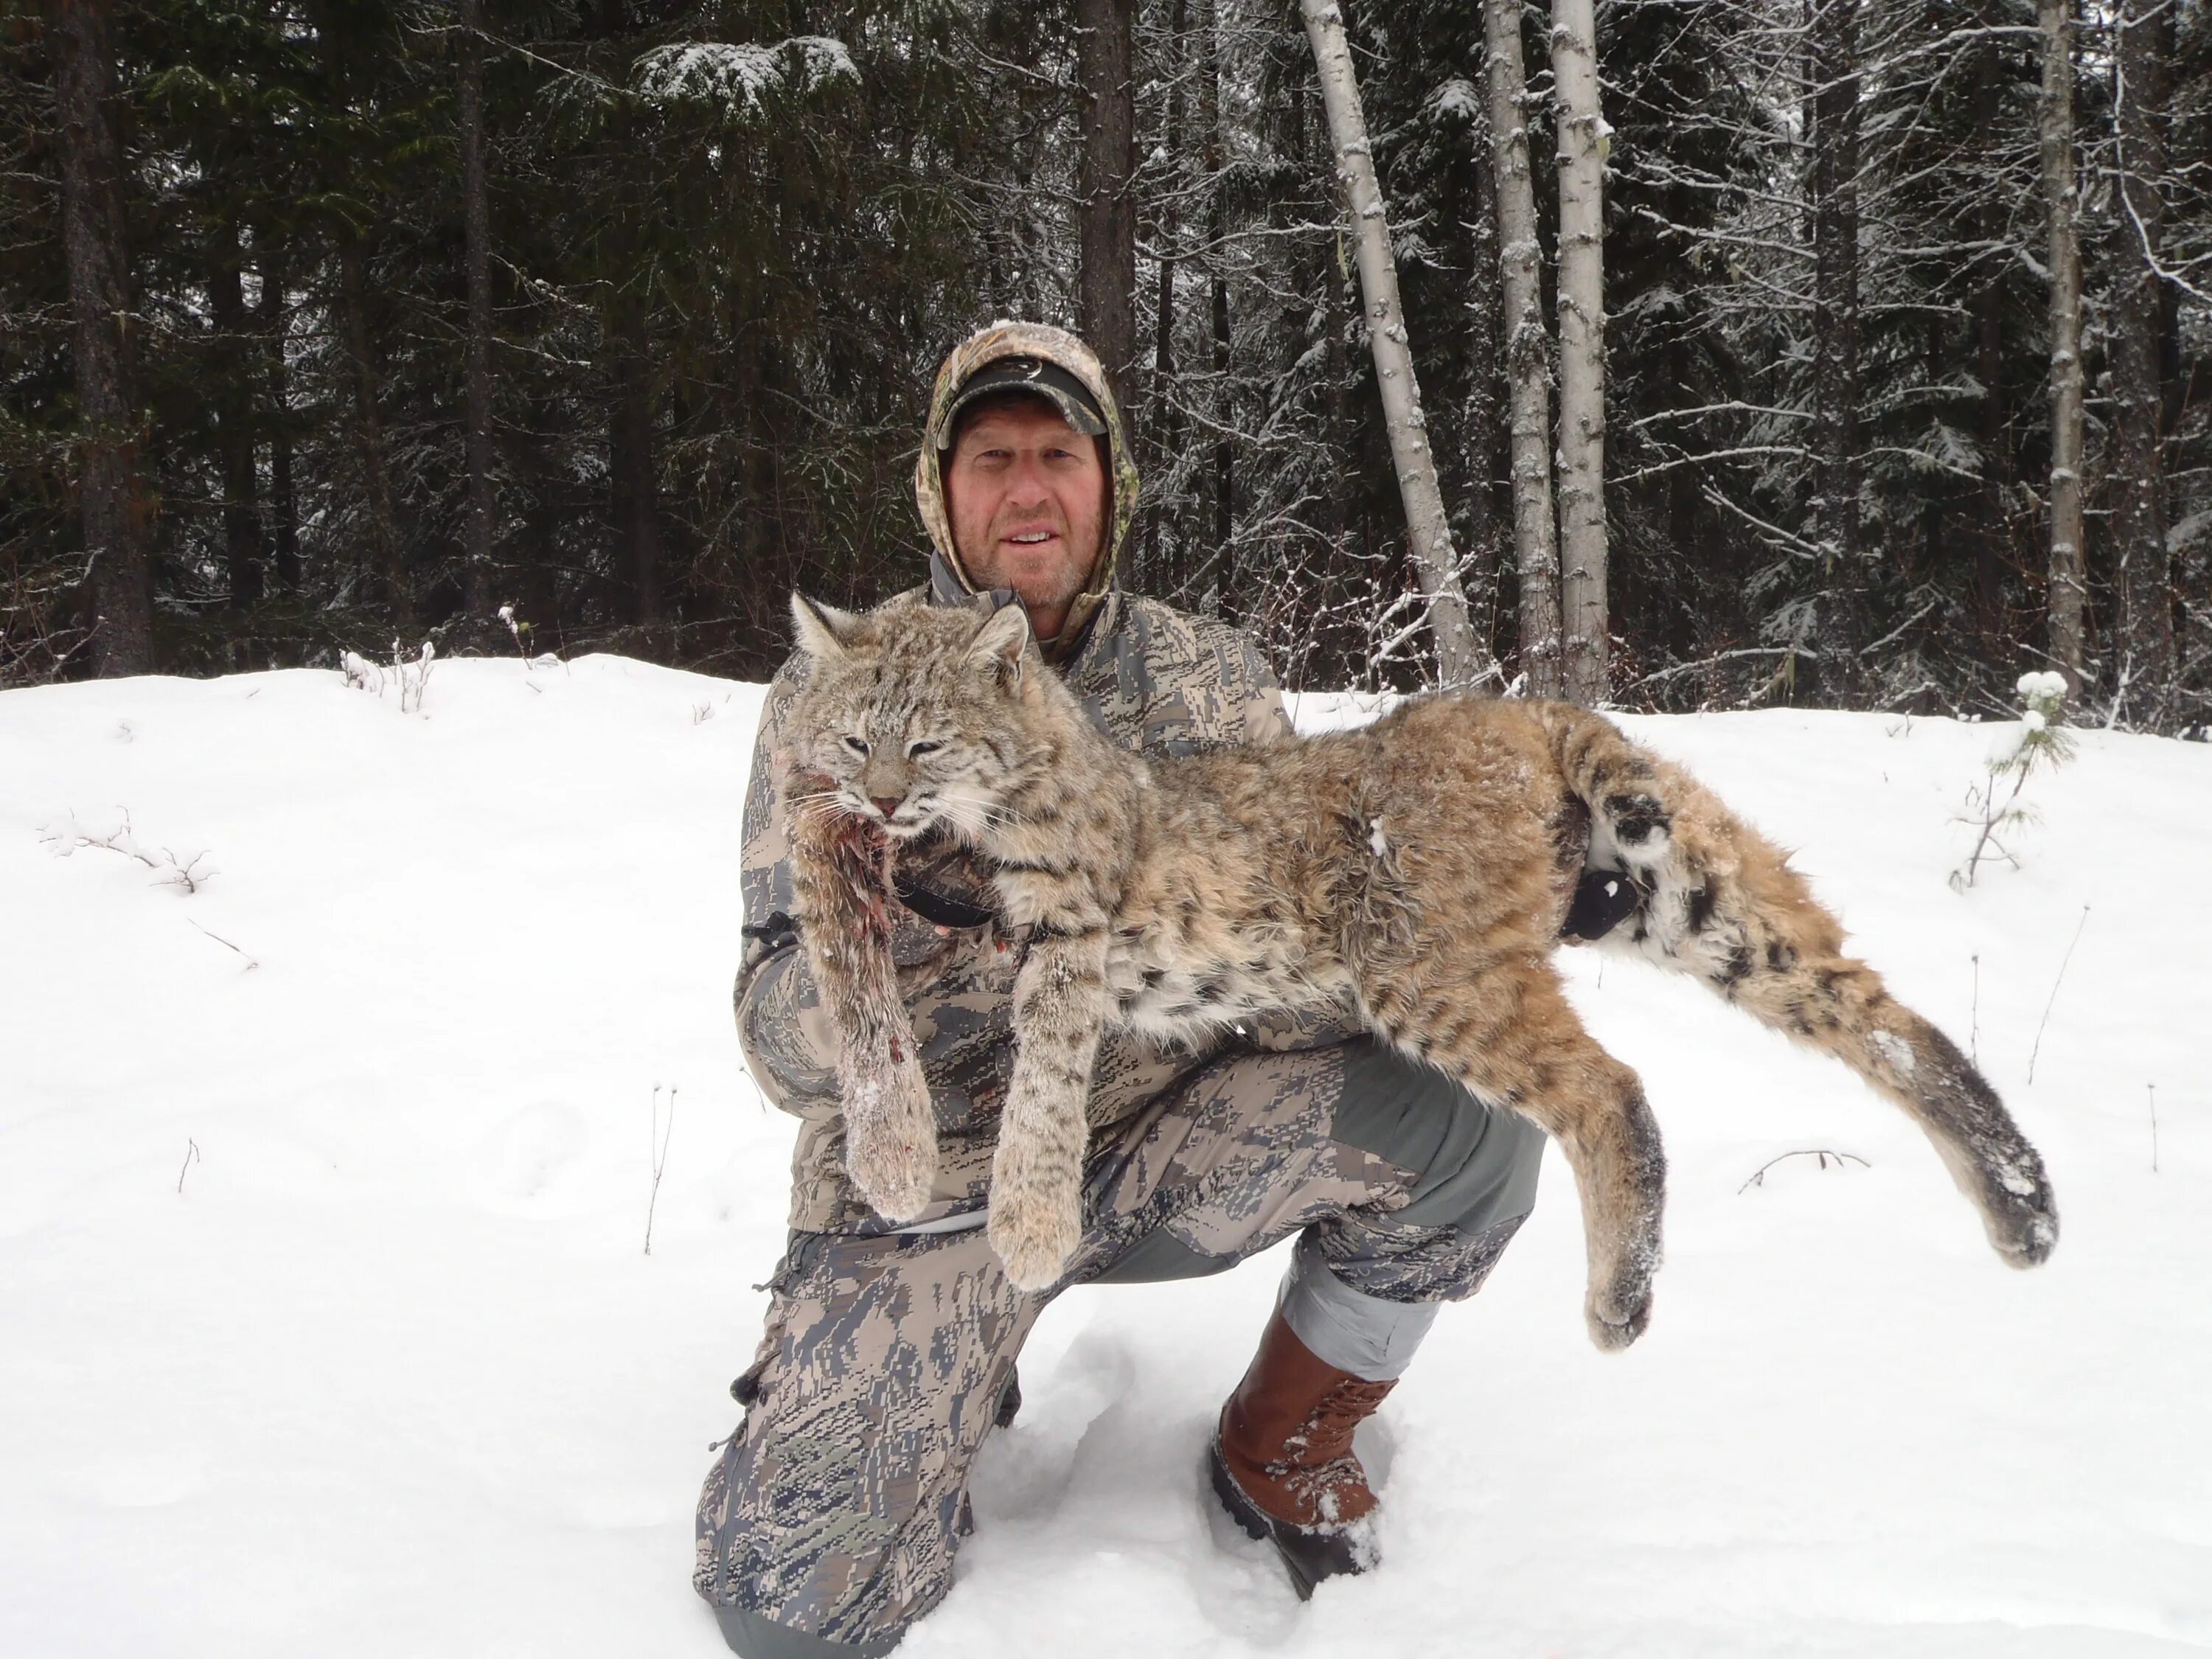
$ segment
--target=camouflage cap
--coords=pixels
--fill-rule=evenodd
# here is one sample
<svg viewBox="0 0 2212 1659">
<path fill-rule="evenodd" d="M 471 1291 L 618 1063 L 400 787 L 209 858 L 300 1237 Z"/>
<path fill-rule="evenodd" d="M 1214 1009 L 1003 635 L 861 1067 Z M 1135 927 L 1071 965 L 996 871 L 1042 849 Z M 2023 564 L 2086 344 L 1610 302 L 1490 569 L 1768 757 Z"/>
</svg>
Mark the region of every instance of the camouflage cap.
<svg viewBox="0 0 2212 1659">
<path fill-rule="evenodd" d="M 962 413 L 980 401 L 1005 392 L 1039 397 L 1050 403 L 1075 432 L 1095 437 L 1107 434 L 1103 416 L 1088 388 L 1065 368 L 1040 358 L 1018 356 L 999 359 L 970 374 L 956 396 L 942 428 L 935 434 L 935 446 L 941 454 L 953 448 Z"/>
<path fill-rule="evenodd" d="M 1063 371 L 1082 389 L 1103 421 L 1112 472 L 1113 503 L 1104 547 L 1086 586 L 1071 605 L 1066 622 L 1046 653 L 1054 661 L 1066 660 L 1079 645 L 1115 580 L 1118 562 L 1135 514 L 1139 482 L 1120 410 L 1098 358 L 1078 336 L 1049 325 L 1001 320 L 975 332 L 954 348 L 939 369 L 915 470 L 916 503 L 940 562 L 968 594 L 979 592 L 954 544 L 943 490 L 940 455 L 959 406 L 983 371 L 1011 359 L 1027 359 Z"/>
</svg>

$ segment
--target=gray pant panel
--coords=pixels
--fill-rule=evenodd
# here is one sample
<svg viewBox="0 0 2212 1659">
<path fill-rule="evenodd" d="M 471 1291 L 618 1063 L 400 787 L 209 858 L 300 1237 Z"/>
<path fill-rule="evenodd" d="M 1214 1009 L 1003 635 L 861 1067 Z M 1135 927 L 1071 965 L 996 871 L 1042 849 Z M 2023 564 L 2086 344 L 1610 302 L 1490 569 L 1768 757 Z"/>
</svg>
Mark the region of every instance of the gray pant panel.
<svg viewBox="0 0 2212 1659">
<path fill-rule="evenodd" d="M 903 1638 L 903 1631 L 854 1644 L 836 1641 L 771 1620 L 738 1607 L 716 1606 L 713 1609 L 727 1646 L 742 1659 L 878 1659 L 892 1651 Z"/>
<path fill-rule="evenodd" d="M 1372 1382 L 1401 1377 L 1436 1319 L 1439 1302 L 1395 1303 L 1352 1288 L 1323 1261 L 1313 1233 L 1298 1239 L 1277 1304 L 1285 1322 L 1316 1357 L 1340 1370 Z"/>
<path fill-rule="evenodd" d="M 1453 1079 L 1434 1067 L 1406 1057 L 1372 1038 L 1346 1043 L 1345 1091 L 1331 1125 L 1334 1137 L 1416 1173 L 1411 1202 L 1391 1213 L 1392 1223 L 1405 1226 L 1453 1225 L 1471 1233 L 1532 1212 L 1544 1136 L 1534 1123 L 1512 1111 L 1488 1107 Z"/>
<path fill-rule="evenodd" d="M 1238 1266 L 1239 1257 L 1204 1253 L 1187 1243 L 1169 1229 L 1163 1227 L 1145 1234 L 1087 1283 L 1100 1285 L 1153 1284 L 1212 1276 Z"/>
<path fill-rule="evenodd" d="M 1392 1230 L 1450 1228 L 1465 1236 L 1485 1234 L 1502 1226 L 1516 1226 L 1533 1211 L 1544 1138 L 1534 1124 L 1510 1111 L 1490 1108 L 1437 1068 L 1406 1057 L 1374 1039 L 1362 1037 L 1340 1045 L 1341 1086 L 1329 1109 L 1327 1132 L 1331 1139 L 1384 1160 L 1410 1176 L 1411 1199 L 1386 1218 Z M 1154 1283 L 1209 1276 L 1235 1266 L 1243 1255 L 1218 1255 L 1190 1245 L 1172 1227 L 1162 1226 L 1144 1233 L 1087 1282 L 1104 1285 Z"/>
</svg>

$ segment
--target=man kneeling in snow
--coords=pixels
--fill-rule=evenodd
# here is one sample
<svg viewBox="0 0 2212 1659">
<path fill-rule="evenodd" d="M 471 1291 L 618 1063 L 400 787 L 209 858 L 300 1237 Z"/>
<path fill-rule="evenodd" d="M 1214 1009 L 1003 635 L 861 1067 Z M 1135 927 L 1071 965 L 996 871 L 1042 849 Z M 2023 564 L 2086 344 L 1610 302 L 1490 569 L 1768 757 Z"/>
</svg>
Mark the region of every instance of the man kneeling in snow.
<svg viewBox="0 0 2212 1659">
<path fill-rule="evenodd" d="M 989 881 L 957 846 L 902 856 L 897 951 L 941 1133 L 939 1181 L 922 1219 L 896 1227 L 869 1211 L 844 1176 L 835 1044 L 793 930 L 776 801 L 797 668 L 787 663 L 765 702 L 745 816 L 743 881 L 749 946 L 736 986 L 736 1018 L 754 1079 L 778 1105 L 805 1119 L 795 1152 L 790 1237 L 756 1360 L 732 1388 L 746 1414 L 709 1472 L 698 1508 L 696 1585 L 745 1659 L 885 1653 L 946 1593 L 958 1540 L 970 1528 L 966 1484 L 979 1444 L 1017 1410 L 1016 1355 L 1048 1297 L 1073 1285 L 1208 1275 L 1295 1236 L 1287 1278 L 1250 1366 L 1224 1406 L 1207 1455 L 1214 1492 L 1247 1532 L 1273 1543 L 1303 1596 L 1322 1578 L 1372 1567 L 1375 1495 L 1352 1449 L 1352 1431 L 1395 1386 L 1443 1302 L 1472 1295 L 1531 1209 L 1542 1136 L 1527 1120 L 1490 1110 L 1446 1078 L 1342 1029 L 1255 1030 L 1200 1055 L 1152 1057 L 1110 1036 L 1094 1068 L 1084 1242 L 1065 1280 L 1045 1296 L 1010 1286 L 983 1233 L 997 1118 L 1011 1066 L 1012 990 L 1025 939 L 999 924 Z M 1258 740 L 1285 729 L 1280 697 L 1255 646 L 1227 626 L 1121 592 L 1113 580 L 1138 493 L 1120 415 L 1096 357 L 1073 335 L 1042 326 L 1000 324 L 963 342 L 942 367 L 916 471 L 917 500 L 933 542 L 929 599 L 952 605 L 994 589 L 1023 604 L 1049 660 L 1117 742 L 1153 753 Z"/>
</svg>

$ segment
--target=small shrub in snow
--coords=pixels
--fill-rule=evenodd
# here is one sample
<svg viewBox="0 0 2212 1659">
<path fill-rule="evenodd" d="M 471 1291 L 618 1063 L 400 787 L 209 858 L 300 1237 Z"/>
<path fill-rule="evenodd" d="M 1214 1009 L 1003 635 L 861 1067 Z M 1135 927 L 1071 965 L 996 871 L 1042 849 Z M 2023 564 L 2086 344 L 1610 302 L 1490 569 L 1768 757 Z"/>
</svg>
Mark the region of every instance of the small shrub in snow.
<svg viewBox="0 0 2212 1659">
<path fill-rule="evenodd" d="M 87 848 L 112 851 L 136 860 L 161 877 L 157 884 L 180 887 L 186 894 L 193 894 L 217 872 L 200 867 L 208 854 L 203 850 L 180 860 L 171 849 L 147 848 L 137 839 L 127 811 L 115 830 L 98 836 L 83 829 L 72 813 L 65 824 L 44 830 L 40 839 L 60 858 Z"/>
<path fill-rule="evenodd" d="M 348 684 L 380 699 L 388 687 L 397 688 L 402 714 L 419 712 L 434 660 L 434 646 L 426 640 L 417 658 L 410 660 L 403 656 L 399 641 L 393 640 L 392 664 L 387 667 L 349 650 L 343 653 L 340 666 Z"/>
<path fill-rule="evenodd" d="M 2002 733 L 1989 757 L 1987 780 L 1968 790 L 1966 811 L 1958 819 L 1977 830 L 1975 842 L 1966 858 L 1949 878 L 1954 889 L 1962 891 L 1974 884 L 1980 861 L 1999 856 L 2017 868 L 2020 860 L 2001 842 L 1997 834 L 2033 823 L 2035 811 L 2019 799 L 2027 781 L 2039 764 L 2054 768 L 2073 757 L 2073 740 L 2061 725 L 2067 688 L 2063 676 L 2049 671 L 2023 673 L 2015 686 L 2024 706 L 2017 730 Z"/>
<path fill-rule="evenodd" d="M 661 1085 L 654 1083 L 652 1099 L 653 1116 L 651 1129 L 651 1181 L 644 1240 L 643 1255 L 650 1256 L 652 1232 L 659 1189 L 663 1177 L 678 1091 L 675 1085 L 669 1086 L 666 1114 L 664 1120 L 660 1107 Z"/>
<path fill-rule="evenodd" d="M 1854 1164 L 1863 1169 L 1872 1167 L 1868 1160 L 1856 1154 L 1827 1148 L 1798 1149 L 1781 1154 L 1762 1164 L 1737 1189 L 1738 1196 L 1755 1187 L 1764 1188 L 1769 1171 L 1790 1159 L 1810 1157 L 1815 1158 L 1819 1170 L 1826 1170 L 1832 1164 L 1840 1170 Z"/>
<path fill-rule="evenodd" d="M 507 629 L 526 669 L 532 672 L 557 667 L 565 669 L 568 665 L 556 652 L 549 651 L 532 654 L 528 646 L 532 628 L 531 623 L 517 618 L 514 605 L 507 605 L 501 607 L 497 613 L 498 618 Z"/>
</svg>

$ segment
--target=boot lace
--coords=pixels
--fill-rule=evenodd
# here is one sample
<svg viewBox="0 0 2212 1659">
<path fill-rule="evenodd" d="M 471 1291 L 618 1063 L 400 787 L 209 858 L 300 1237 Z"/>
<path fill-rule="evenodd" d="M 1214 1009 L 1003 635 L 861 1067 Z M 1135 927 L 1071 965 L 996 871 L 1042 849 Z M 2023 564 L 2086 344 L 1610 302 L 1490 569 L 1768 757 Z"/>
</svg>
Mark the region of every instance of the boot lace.
<svg viewBox="0 0 2212 1659">
<path fill-rule="evenodd" d="M 1325 1391 L 1303 1424 L 1283 1441 L 1284 1458 L 1269 1470 L 1279 1478 L 1295 1476 L 1315 1485 L 1330 1485 L 1349 1474 L 1360 1479 L 1359 1466 L 1352 1453 L 1352 1437 L 1358 1422 L 1371 1414 L 1393 1386 L 1389 1382 L 1372 1382 L 1348 1377 Z"/>
</svg>

